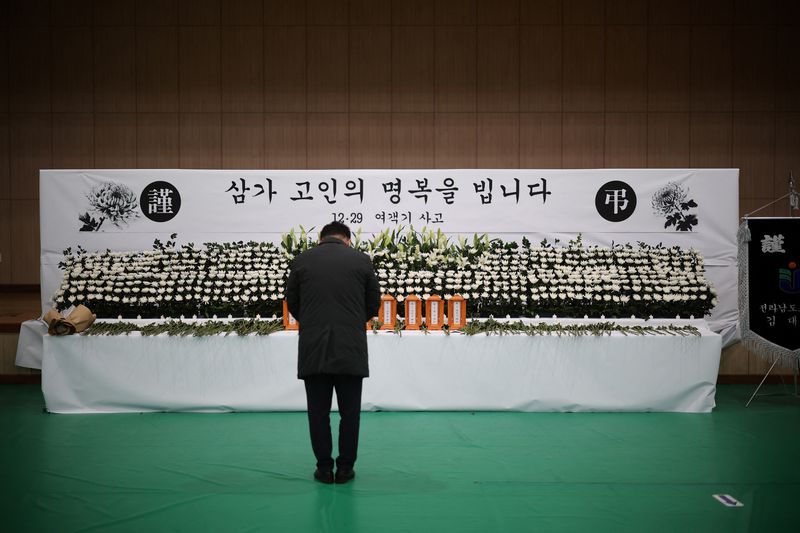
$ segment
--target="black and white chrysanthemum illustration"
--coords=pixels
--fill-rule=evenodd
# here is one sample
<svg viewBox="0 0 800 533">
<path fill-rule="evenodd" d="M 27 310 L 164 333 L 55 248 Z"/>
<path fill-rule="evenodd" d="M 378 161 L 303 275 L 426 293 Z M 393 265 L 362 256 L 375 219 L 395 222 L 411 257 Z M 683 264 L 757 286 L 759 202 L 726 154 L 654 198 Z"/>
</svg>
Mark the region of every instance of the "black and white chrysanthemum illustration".
<svg viewBox="0 0 800 533">
<path fill-rule="evenodd" d="M 108 220 L 116 226 L 120 227 L 139 217 L 137 195 L 127 186 L 119 183 L 111 182 L 106 182 L 92 188 L 86 196 L 91 209 L 78 218 L 83 224 L 79 231 L 98 231 L 104 222 Z"/>
<path fill-rule="evenodd" d="M 692 231 L 694 226 L 698 225 L 698 218 L 696 214 L 687 212 L 691 209 L 699 206 L 693 199 L 687 199 L 688 191 L 675 182 L 668 182 L 667 184 L 656 191 L 652 197 L 651 203 L 654 213 L 662 215 L 666 218 L 664 229 L 674 225 L 676 231 Z"/>
</svg>

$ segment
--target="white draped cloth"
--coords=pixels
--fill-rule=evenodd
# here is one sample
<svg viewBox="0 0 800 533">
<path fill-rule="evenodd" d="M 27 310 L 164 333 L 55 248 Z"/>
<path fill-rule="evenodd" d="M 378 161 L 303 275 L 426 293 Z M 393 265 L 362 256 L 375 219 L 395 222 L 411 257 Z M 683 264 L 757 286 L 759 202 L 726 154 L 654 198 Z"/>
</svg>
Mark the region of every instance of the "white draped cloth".
<svg viewBox="0 0 800 533">
<path fill-rule="evenodd" d="M 643 411 L 708 412 L 713 409 L 722 340 L 700 320 L 616 320 L 622 324 L 693 324 L 701 330 L 701 336 L 628 336 L 617 333 L 608 336 L 446 335 L 441 332 L 368 333 L 371 376 L 364 381 L 362 410 Z M 163 411 L 213 412 L 236 411 L 294 411 L 306 409 L 303 385 L 296 377 L 297 333 L 285 331 L 266 336 L 145 337 L 138 334 L 110 337 L 89 336 L 43 337 L 42 385 L 48 411 L 58 413 L 95 413 Z"/>
</svg>

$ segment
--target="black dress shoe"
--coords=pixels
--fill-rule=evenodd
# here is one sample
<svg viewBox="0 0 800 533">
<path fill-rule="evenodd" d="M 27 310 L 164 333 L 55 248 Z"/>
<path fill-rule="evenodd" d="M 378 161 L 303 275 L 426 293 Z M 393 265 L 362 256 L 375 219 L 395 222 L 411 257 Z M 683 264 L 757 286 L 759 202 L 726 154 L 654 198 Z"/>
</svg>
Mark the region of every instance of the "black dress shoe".
<svg viewBox="0 0 800 533">
<path fill-rule="evenodd" d="M 321 470 L 317 468 L 314 473 L 314 479 L 322 483 L 326 484 L 330 484 L 334 483 L 334 476 L 332 470 Z"/>
<path fill-rule="evenodd" d="M 335 483 L 339 484 L 343 484 L 348 482 L 355 477 L 355 472 L 351 467 L 346 469 L 337 469 L 335 476 Z"/>
</svg>

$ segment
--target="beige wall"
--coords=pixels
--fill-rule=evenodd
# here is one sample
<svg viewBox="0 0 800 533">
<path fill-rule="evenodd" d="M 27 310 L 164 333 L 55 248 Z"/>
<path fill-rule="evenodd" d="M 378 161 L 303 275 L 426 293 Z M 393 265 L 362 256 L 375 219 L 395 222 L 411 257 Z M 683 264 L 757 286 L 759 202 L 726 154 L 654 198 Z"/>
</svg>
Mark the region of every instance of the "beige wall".
<svg viewBox="0 0 800 533">
<path fill-rule="evenodd" d="M 797 0 L 350 0 L 15 0 L 0 4 L 0 284 L 38 283 L 38 168 L 122 168 L 605 167 L 740 167 L 741 212 L 747 212 L 783 194 L 790 168 L 800 177 L 800 7 Z M 747 357 L 737 354 L 735 371 L 745 373 Z M 765 214 L 786 214 L 785 201 Z"/>
</svg>

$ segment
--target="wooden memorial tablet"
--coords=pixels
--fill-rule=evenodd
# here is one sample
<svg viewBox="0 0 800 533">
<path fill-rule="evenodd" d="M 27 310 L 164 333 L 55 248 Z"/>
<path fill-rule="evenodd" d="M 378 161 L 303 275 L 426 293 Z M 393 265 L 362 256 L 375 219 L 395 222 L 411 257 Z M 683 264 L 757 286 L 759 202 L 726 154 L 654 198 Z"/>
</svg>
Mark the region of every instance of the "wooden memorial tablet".
<svg viewBox="0 0 800 533">
<path fill-rule="evenodd" d="M 427 299 L 425 304 L 426 308 L 425 319 L 428 330 L 441 330 L 443 325 L 444 309 L 444 303 L 441 297 L 437 295 L 433 295 Z"/>
<path fill-rule="evenodd" d="M 405 325 L 404 329 L 409 330 L 419 330 L 422 322 L 422 303 L 419 297 L 410 294 L 405 300 Z"/>
<path fill-rule="evenodd" d="M 380 319 L 383 323 L 381 327 L 382 330 L 394 330 L 397 320 L 397 301 L 393 296 L 384 294 L 381 298 Z"/>
<path fill-rule="evenodd" d="M 456 330 L 462 328 L 466 323 L 466 300 L 462 297 L 458 295 L 454 295 L 447 303 L 447 311 L 449 330 Z"/>
</svg>

